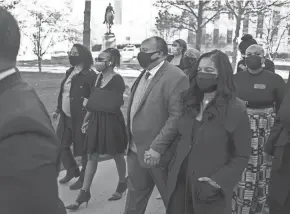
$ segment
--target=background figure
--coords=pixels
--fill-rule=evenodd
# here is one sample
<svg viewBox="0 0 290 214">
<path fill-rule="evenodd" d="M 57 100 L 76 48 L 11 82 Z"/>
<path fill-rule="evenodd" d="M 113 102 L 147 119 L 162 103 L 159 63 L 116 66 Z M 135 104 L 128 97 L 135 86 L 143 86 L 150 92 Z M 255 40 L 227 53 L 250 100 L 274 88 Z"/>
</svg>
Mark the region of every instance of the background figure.
<svg viewBox="0 0 290 214">
<path fill-rule="evenodd" d="M 67 206 L 67 209 L 75 210 L 78 209 L 81 204 L 90 200 L 90 189 L 95 173 L 96 173 L 99 159 L 99 155 L 103 155 L 106 154 L 114 157 L 119 175 L 119 182 L 115 192 L 109 200 L 120 200 L 127 187 L 125 176 L 126 176 L 126 164 L 124 155 L 128 142 L 124 118 L 120 108 L 124 103 L 123 98 L 123 94 L 125 90 L 125 84 L 121 75 L 117 74 L 114 70 L 115 66 L 120 66 L 120 54 L 117 49 L 109 48 L 100 54 L 96 60 L 96 68 L 99 72 L 97 80 L 91 96 L 86 107 L 88 111 L 84 119 L 82 129 L 86 132 L 85 147 L 85 151 L 88 156 L 88 162 L 85 174 L 84 182 L 75 204 Z"/>
<path fill-rule="evenodd" d="M 251 133 L 249 121 L 244 103 L 236 97 L 236 92 L 233 80 L 233 71 L 227 55 L 217 50 L 201 55 L 196 65 L 197 75 L 190 83 L 190 88 L 183 96 L 184 111 L 178 122 L 176 139 L 177 145 L 176 152 L 169 165 L 167 188 L 169 202 L 166 214 L 231 214 L 231 200 L 233 190 L 247 164 L 250 153 L 251 137 Z"/>
<path fill-rule="evenodd" d="M 184 69 L 184 67 L 182 59 L 186 50 L 187 50 L 187 45 L 185 41 L 181 39 L 178 39 L 173 42 L 171 49 L 172 55 L 168 55 L 167 57 L 167 61 L 168 61 L 172 64 L 178 67 L 182 70 Z"/>
<path fill-rule="evenodd" d="M 235 76 L 235 82 L 238 90 L 238 97 L 246 102 L 247 106 L 248 115 L 250 119 L 252 132 L 252 149 L 250 158 L 247 169 L 243 173 L 241 180 L 234 192 L 233 201 L 233 213 L 241 213 L 245 214 L 250 213 L 262 214 L 265 206 L 271 169 L 271 159 L 268 155 L 264 153 L 264 145 L 269 135 L 274 122 L 275 114 L 279 109 L 284 95 L 285 82 L 279 75 L 269 71 L 262 67 L 263 62 L 265 61 L 263 48 L 258 45 L 251 45 L 246 51 L 246 60 L 247 71 L 237 73 Z"/>
<path fill-rule="evenodd" d="M 128 107 L 128 117 L 127 125 L 129 136 L 129 146 L 127 156 L 128 178 L 128 191 L 124 214 L 144 214 L 155 184 L 161 194 L 164 204 L 167 205 L 166 188 L 167 173 L 160 160 L 172 144 L 177 120 L 181 113 L 180 93 L 188 88 L 188 80 L 185 74 L 181 70 L 165 61 L 168 53 L 168 48 L 166 43 L 161 37 L 152 37 L 142 42 L 141 46 L 141 50 L 137 57 L 140 64 L 144 69 L 133 85 Z"/>
<path fill-rule="evenodd" d="M 69 60 L 72 67 L 67 71 L 64 79 L 61 83 L 60 90 L 58 97 L 57 108 L 53 114 L 53 119 L 57 119 L 60 114 L 60 117 L 57 129 L 57 133 L 60 140 L 61 140 L 62 150 L 61 160 L 67 172 L 65 177 L 58 181 L 62 184 L 67 183 L 75 177 L 79 177 L 76 183 L 72 184 L 70 187 L 71 190 L 76 190 L 81 188 L 83 184 L 84 175 L 87 162 L 87 157 L 84 152 L 84 135 L 81 131 L 81 129 L 86 111 L 84 105 L 87 101 L 90 95 L 90 93 L 96 79 L 96 73 L 91 68 L 93 61 L 91 53 L 86 47 L 80 44 L 75 44 L 72 48 L 69 54 Z M 82 156 L 82 168 L 80 172 L 74 157 L 75 156 Z M 71 149 L 71 145 L 73 145 L 73 155 Z"/>
<path fill-rule="evenodd" d="M 254 44 L 257 44 L 257 41 L 254 39 L 253 39 L 252 35 L 248 34 L 246 34 L 241 38 L 242 42 L 239 45 L 239 49 L 241 53 L 242 57 L 242 58 L 238 63 L 237 68 L 237 72 L 244 71 L 248 70 L 247 69 L 246 67 L 245 56 L 246 49 L 250 46 Z M 265 58 L 264 62 L 263 62 L 262 66 L 264 69 L 275 73 L 275 66 L 273 62 L 269 59 Z"/>
<path fill-rule="evenodd" d="M 106 18 L 107 18 L 108 13 L 110 13 L 114 14 L 115 13 L 113 7 L 112 8 L 111 4 L 110 2 L 106 9 L 104 20 L 103 24 L 105 24 L 107 20 Z M 113 20 L 112 23 L 108 23 L 108 24 L 112 24 L 113 26 Z"/>
<path fill-rule="evenodd" d="M 190 73 L 195 71 L 194 68 L 195 65 L 197 61 L 200 56 L 200 52 L 196 49 L 192 48 L 185 51 L 184 56 L 182 59 L 183 66 L 184 68 L 183 70 L 188 77 Z"/>
<path fill-rule="evenodd" d="M 290 188 L 289 184 L 290 178 L 290 144 L 289 140 L 290 126 L 290 111 L 289 113 L 290 105 L 290 73 L 288 79 L 286 88 L 286 92 L 282 103 L 278 113 L 276 117 L 275 123 L 271 131 L 271 133 L 265 146 L 265 152 L 273 157 L 272 169 L 271 174 L 269 185 L 268 203 L 269 207 L 269 214 L 286 214 L 290 213 Z"/>
<path fill-rule="evenodd" d="M 57 178 L 59 170 L 60 143 L 53 129 L 48 113 L 36 93 L 27 83 L 23 81 L 18 70 L 15 66 L 20 44 L 20 30 L 16 21 L 10 13 L 0 7 L 0 119 L 0 205 L 1 213 L 6 214 L 17 214 L 21 213 L 26 214 L 38 213 L 45 214 L 66 214 L 63 204 L 58 197 L 58 193 Z"/>
</svg>

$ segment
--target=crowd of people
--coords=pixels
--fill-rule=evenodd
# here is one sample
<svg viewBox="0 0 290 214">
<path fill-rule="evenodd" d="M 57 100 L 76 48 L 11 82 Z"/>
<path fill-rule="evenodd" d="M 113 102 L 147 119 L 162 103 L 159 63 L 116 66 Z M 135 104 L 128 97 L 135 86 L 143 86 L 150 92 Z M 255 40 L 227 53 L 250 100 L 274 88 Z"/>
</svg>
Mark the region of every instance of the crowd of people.
<svg viewBox="0 0 290 214">
<path fill-rule="evenodd" d="M 181 39 L 174 41 L 170 56 L 167 43 L 161 38 L 156 36 L 143 40 L 137 59 L 143 70 L 132 86 L 125 120 L 121 108 L 124 103 L 125 82 L 122 76 L 115 71 L 120 65 L 120 52 L 114 48 L 109 48 L 101 52 L 97 58 L 93 59 L 91 52 L 82 44 L 74 44 L 69 54 L 70 67 L 61 83 L 56 108 L 52 115 L 53 120 L 59 119 L 57 131 L 53 129 L 50 116 L 32 87 L 24 82 L 16 66 L 16 61 L 20 44 L 20 31 L 17 22 L 9 12 L 0 7 L 0 181 L 0 204 L 1 214 L 29 214 L 33 213 L 52 214 L 65 214 L 67 210 L 76 210 L 84 203 L 88 204 L 91 198 L 90 190 L 98 165 L 100 155 L 109 155 L 115 159 L 119 180 L 115 191 L 107 200 L 112 201 L 121 199 L 127 190 L 124 214 L 144 214 L 155 185 L 168 214 L 262 214 L 267 206 L 270 214 L 290 214 L 290 150 L 289 133 L 290 82 L 286 84 L 282 77 L 275 73 L 274 63 L 265 57 L 264 50 L 251 35 L 244 35 L 239 46 L 242 58 L 234 72 L 228 56 L 220 50 L 215 50 L 201 54 L 198 50 L 188 48 L 186 42 Z M 59 197 L 57 180 L 61 162 L 66 170 L 66 175 L 58 181 L 61 184 L 69 183 L 74 177 L 79 179 L 68 188 L 80 191 L 74 203 L 65 206 Z M 75 159 L 76 156 L 81 156 L 82 166 L 80 171 Z"/>
</svg>

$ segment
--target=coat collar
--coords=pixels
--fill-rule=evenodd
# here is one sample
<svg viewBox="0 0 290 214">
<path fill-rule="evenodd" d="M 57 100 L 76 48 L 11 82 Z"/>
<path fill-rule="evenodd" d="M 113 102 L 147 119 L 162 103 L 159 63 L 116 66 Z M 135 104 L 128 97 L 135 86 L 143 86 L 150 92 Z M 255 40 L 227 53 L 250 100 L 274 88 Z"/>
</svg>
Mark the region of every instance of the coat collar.
<svg viewBox="0 0 290 214">
<path fill-rule="evenodd" d="M 3 79 L 0 80 L 0 95 L 5 91 L 8 89 L 10 89 L 17 84 L 23 81 L 20 75 L 20 73 L 18 69 L 16 68 L 15 67 L 16 71 L 16 72 L 8 76 Z"/>
</svg>

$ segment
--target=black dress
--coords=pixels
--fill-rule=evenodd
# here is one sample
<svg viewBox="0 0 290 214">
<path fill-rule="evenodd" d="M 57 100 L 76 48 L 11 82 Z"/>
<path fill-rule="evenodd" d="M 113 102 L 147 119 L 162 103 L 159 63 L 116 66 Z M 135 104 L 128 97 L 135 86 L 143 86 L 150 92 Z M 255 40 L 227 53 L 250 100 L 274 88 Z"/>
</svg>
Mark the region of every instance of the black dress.
<svg viewBox="0 0 290 214">
<path fill-rule="evenodd" d="M 127 147 L 127 137 L 124 118 L 120 108 L 116 113 L 111 113 L 102 111 L 98 111 L 92 112 L 90 119 L 85 141 L 85 150 L 87 154 L 97 153 L 102 155 L 107 154 L 113 156 L 124 153 L 124 152 Z M 101 83 L 101 79 L 100 77 L 95 87 L 106 90 L 110 90 L 119 93 L 123 95 L 125 88 L 125 84 L 123 78 L 117 74 L 102 88 L 100 88 Z"/>
</svg>

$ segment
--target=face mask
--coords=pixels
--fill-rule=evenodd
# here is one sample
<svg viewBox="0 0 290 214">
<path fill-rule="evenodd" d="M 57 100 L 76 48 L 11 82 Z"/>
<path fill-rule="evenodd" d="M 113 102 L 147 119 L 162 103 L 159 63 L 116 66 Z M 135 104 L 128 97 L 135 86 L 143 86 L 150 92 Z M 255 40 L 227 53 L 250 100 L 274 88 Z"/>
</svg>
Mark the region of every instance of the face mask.
<svg viewBox="0 0 290 214">
<path fill-rule="evenodd" d="M 137 58 L 139 63 L 141 67 L 145 69 L 146 68 L 152 63 L 158 60 L 160 58 L 157 58 L 152 60 L 151 57 L 153 55 L 156 53 L 160 52 L 158 51 L 156 52 L 151 53 L 139 52 Z"/>
<path fill-rule="evenodd" d="M 173 55 L 178 55 L 179 54 L 179 50 L 178 47 L 173 47 L 172 46 L 171 51 Z"/>
<path fill-rule="evenodd" d="M 81 64 L 81 60 L 80 56 L 69 56 L 69 61 L 72 66 L 75 66 Z"/>
<path fill-rule="evenodd" d="M 209 93 L 215 91 L 217 89 L 218 79 L 217 81 L 217 76 L 216 74 L 208 73 L 198 73 L 196 77 L 196 83 L 201 92 L 205 93 Z"/>
<path fill-rule="evenodd" d="M 100 72 L 104 71 L 107 67 L 106 62 L 95 62 L 95 66 L 96 70 Z"/>
<path fill-rule="evenodd" d="M 260 68 L 261 68 L 262 64 L 261 59 L 263 59 L 259 56 L 255 55 L 251 55 L 251 56 L 246 57 L 245 61 L 248 68 L 252 70 L 256 70 Z"/>
</svg>

